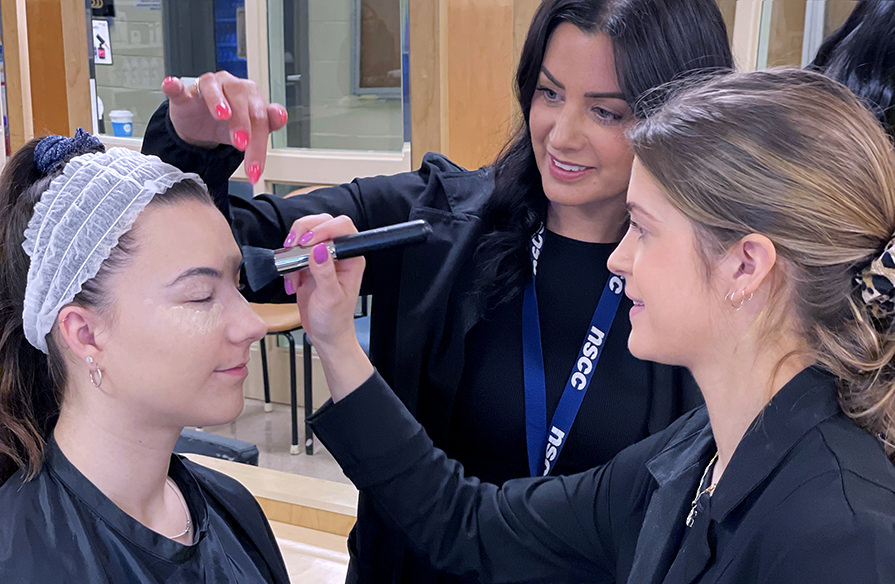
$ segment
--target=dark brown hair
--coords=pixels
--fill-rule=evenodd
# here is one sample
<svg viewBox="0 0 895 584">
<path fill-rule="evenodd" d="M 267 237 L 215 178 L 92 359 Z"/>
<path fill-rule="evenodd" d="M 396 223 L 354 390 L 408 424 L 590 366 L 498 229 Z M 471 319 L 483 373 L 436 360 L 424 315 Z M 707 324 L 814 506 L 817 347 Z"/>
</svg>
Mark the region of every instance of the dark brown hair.
<svg viewBox="0 0 895 584">
<path fill-rule="evenodd" d="M 705 71 L 728 71 L 734 66 L 723 19 L 715 0 L 543 0 L 534 15 L 521 54 L 515 78 L 515 94 L 522 114 L 516 131 L 493 165 L 495 187 L 484 211 L 485 234 L 477 246 L 476 257 L 479 274 L 474 288 L 484 307 L 492 307 L 516 296 L 531 277 L 528 241 L 546 217 L 547 201 L 532 147 L 528 119 L 549 38 L 559 25 L 568 22 L 587 34 L 604 33 L 611 39 L 619 86 L 628 104 L 639 118 L 661 102 L 655 89 L 671 81 Z M 641 98 L 648 93 L 652 96 L 648 103 Z"/>
</svg>

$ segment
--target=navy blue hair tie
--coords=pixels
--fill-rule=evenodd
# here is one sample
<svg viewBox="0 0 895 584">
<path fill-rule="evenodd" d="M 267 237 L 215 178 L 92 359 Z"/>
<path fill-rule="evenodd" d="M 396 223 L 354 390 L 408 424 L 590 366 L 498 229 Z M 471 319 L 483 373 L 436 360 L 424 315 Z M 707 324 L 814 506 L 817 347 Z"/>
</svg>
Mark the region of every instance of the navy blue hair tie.
<svg viewBox="0 0 895 584">
<path fill-rule="evenodd" d="M 101 141 L 81 128 L 78 128 L 74 136 L 70 138 L 53 134 L 44 138 L 36 146 L 34 152 L 34 161 L 40 173 L 45 176 L 51 173 L 71 158 L 77 155 L 95 151 L 105 151 L 104 147 Z"/>
</svg>

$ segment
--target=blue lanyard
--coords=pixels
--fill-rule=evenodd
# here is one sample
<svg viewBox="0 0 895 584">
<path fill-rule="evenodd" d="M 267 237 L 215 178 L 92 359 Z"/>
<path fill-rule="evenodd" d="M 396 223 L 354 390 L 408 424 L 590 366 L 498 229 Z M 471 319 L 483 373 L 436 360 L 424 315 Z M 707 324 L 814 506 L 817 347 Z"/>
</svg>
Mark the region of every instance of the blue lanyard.
<svg viewBox="0 0 895 584">
<path fill-rule="evenodd" d="M 534 279 L 537 273 L 537 263 L 543 244 L 543 226 L 533 238 L 531 249 L 533 276 L 524 291 L 522 312 L 523 358 L 527 448 L 531 476 L 548 475 L 559 456 L 588 389 L 619 306 L 624 288 L 624 278 L 611 274 L 599 300 L 581 348 L 548 430 L 546 426 L 546 385 L 538 310 Z"/>
</svg>

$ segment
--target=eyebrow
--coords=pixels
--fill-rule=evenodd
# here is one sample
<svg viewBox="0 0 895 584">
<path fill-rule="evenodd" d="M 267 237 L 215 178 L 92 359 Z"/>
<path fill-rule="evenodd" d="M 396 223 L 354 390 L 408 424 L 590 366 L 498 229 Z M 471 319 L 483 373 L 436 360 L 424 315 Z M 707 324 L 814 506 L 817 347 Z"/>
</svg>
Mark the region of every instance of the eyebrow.
<svg viewBox="0 0 895 584">
<path fill-rule="evenodd" d="M 171 287 L 183 280 L 194 277 L 209 277 L 218 279 L 223 278 L 223 274 L 217 269 L 209 267 L 193 267 L 183 272 L 172 281 L 164 286 Z M 241 270 L 243 262 L 241 254 L 233 257 L 229 262 L 233 269 L 234 273 L 239 274 Z"/>
<path fill-rule="evenodd" d="M 586 92 L 584 97 L 591 98 L 609 98 L 625 100 L 624 96 L 620 93 L 616 92 Z M 564 90 L 565 86 L 554 77 L 545 66 L 541 66 L 541 71 L 549 80 L 559 88 Z"/>
<path fill-rule="evenodd" d="M 657 218 L 635 203 L 630 203 L 629 201 L 626 205 L 629 215 L 635 211 L 644 216 L 648 219 L 654 222 L 661 222 Z"/>
</svg>

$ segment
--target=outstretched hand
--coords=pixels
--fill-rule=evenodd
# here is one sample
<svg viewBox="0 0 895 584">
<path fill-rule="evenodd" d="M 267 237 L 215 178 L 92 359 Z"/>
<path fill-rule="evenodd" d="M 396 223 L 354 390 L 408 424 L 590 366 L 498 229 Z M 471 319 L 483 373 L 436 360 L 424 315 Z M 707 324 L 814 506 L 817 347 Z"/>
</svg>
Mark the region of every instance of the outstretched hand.
<svg viewBox="0 0 895 584">
<path fill-rule="evenodd" d="M 280 104 L 269 104 L 253 81 L 238 78 L 225 71 L 206 73 L 199 77 L 195 85 L 186 88 L 179 78 L 169 77 L 162 82 L 162 90 L 169 99 L 169 115 L 173 126 L 179 137 L 186 142 L 197 147 L 212 148 L 220 144 L 229 144 L 245 152 L 245 170 L 250 181 L 256 184 L 264 168 L 269 134 L 283 127 L 288 119 L 286 109 Z"/>
</svg>

